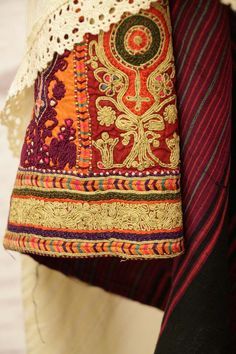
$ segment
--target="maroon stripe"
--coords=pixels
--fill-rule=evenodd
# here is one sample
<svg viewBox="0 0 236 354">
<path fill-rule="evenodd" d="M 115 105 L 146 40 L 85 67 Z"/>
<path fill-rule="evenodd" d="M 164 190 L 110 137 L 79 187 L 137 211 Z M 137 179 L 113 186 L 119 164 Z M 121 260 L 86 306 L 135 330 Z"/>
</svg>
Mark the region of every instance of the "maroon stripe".
<svg viewBox="0 0 236 354">
<path fill-rule="evenodd" d="M 205 21 L 204 21 L 200 31 L 198 31 L 193 39 L 193 43 L 188 52 L 188 54 L 186 57 L 188 62 L 193 61 L 191 60 L 196 60 L 206 40 L 206 31 L 213 27 L 214 24 L 216 19 L 215 12 L 212 11 L 211 13 L 204 17 Z M 180 83 L 179 89 L 185 91 L 186 85 L 186 81 L 190 81 L 189 80 L 190 75 L 191 77 L 192 71 L 187 65 L 183 66 L 183 58 L 180 64 L 183 68 L 180 72 L 179 70 L 179 75 L 181 75 L 183 80 Z M 186 18 L 190 17 L 191 19 L 192 15 L 189 12 L 185 14 Z M 186 33 L 186 28 L 182 28 L 182 30 L 178 29 L 178 31 L 182 31 L 182 33 Z M 190 38 L 194 30 L 195 26 L 195 25 L 194 25 L 190 32 Z M 205 4 L 204 3 L 201 9 L 201 13 L 203 12 L 205 8 Z M 188 84 L 190 89 L 191 87 L 190 82 L 187 82 L 187 86 Z M 213 35 L 209 36 L 209 40 L 210 40 L 212 36 Z M 187 45 L 189 41 L 186 41 L 186 47 Z M 181 52 L 177 55 L 181 56 Z M 195 12 L 195 9 L 193 9 L 193 12 Z M 183 53 L 183 57 L 184 55 L 186 53 Z"/>
<path fill-rule="evenodd" d="M 159 278 L 155 288 L 153 286 L 153 298 L 151 302 L 153 304 L 158 304 L 158 307 L 163 310 L 165 309 L 166 304 L 168 297 L 167 295 L 170 288 L 171 276 L 172 275 L 167 272 L 165 272 L 162 276 L 162 277 L 160 280 Z M 150 287 L 149 287 L 147 288 L 152 288 Z"/>
<path fill-rule="evenodd" d="M 181 126 L 182 158 L 182 167 L 183 203 L 185 226 L 185 240 L 187 247 L 187 251 L 184 257 L 174 261 L 174 273 L 171 292 L 162 326 L 163 331 L 175 307 L 191 284 L 212 251 L 221 232 L 225 217 L 227 206 L 227 195 L 224 187 L 220 191 L 218 202 L 212 205 L 215 196 L 219 189 L 218 182 L 223 180 L 222 184 L 226 185 L 229 177 L 229 148 L 230 126 L 229 120 L 230 106 L 231 79 L 230 50 L 226 11 L 215 0 L 209 1 L 208 15 L 204 17 L 204 21 L 199 27 L 199 33 L 193 36 L 195 27 L 201 22 L 201 11 L 197 17 L 194 8 L 198 5 L 195 0 L 182 11 L 178 26 L 174 28 L 173 34 L 174 40 L 177 74 L 177 95 L 179 102 L 179 109 Z M 178 18 L 182 4 L 182 0 L 176 0 L 171 8 L 172 23 L 175 27 L 175 18 Z M 186 18 L 191 19 L 195 15 L 195 19 L 186 35 Z M 206 40 L 209 44 L 203 52 L 197 70 L 195 66 Z M 205 214 L 209 207 L 213 208 L 206 222 L 204 220 Z M 185 61 L 184 72 L 178 72 L 178 67 Z M 221 20 L 213 32 L 212 29 L 217 18 Z M 184 35 L 186 40 L 184 47 L 182 42 Z M 205 245 L 204 250 L 200 249 L 201 243 Z M 208 233 L 214 225 L 214 232 Z M 219 214 L 223 207 L 224 211 L 220 216 Z M 192 239 L 195 230 L 199 230 Z"/>
<path fill-rule="evenodd" d="M 209 119 L 207 124 L 203 124 L 205 123 L 200 123 L 199 128 L 202 132 L 202 139 L 197 139 L 195 147 L 193 145 L 193 150 L 190 152 L 197 158 L 190 158 L 187 167 L 189 172 L 193 177 L 188 184 L 186 188 L 186 193 L 193 188 L 197 181 L 199 174 L 194 174 L 194 171 L 201 170 L 202 167 L 211 156 L 211 154 L 207 153 L 207 147 L 211 147 L 217 144 L 217 140 L 211 135 L 209 135 L 209 131 L 213 131 L 216 132 L 216 137 L 222 128 L 222 127 L 217 120 L 213 119 L 213 121 Z M 216 113 L 224 115 L 224 108 L 225 98 L 220 96 L 221 89 L 218 86 L 216 92 L 215 90 L 215 95 L 221 97 L 218 101 L 214 107 L 214 108 L 210 113 L 210 109 L 207 109 L 206 116 L 211 117 L 215 117 Z M 204 151 L 206 151 L 206 155 L 196 156 L 196 155 L 200 148 Z M 206 121 L 203 116 L 202 122 Z M 229 97 L 228 99 L 226 103 L 229 103 Z M 224 89 L 227 87 L 221 87 Z M 205 125 L 205 130 L 204 128 Z"/>
<path fill-rule="evenodd" d="M 183 110 L 183 114 L 191 115 L 194 117 L 196 113 L 196 107 L 199 108 L 199 103 L 204 101 L 206 93 L 212 85 L 212 81 L 210 79 L 214 73 L 218 70 L 219 61 L 217 56 L 209 57 L 208 62 L 205 56 L 211 54 L 216 53 L 217 47 L 218 47 L 216 42 L 215 46 L 211 52 L 205 52 L 204 56 L 206 63 L 203 64 L 209 67 L 208 73 L 203 72 L 201 77 L 198 72 L 198 76 L 194 77 L 193 76 L 191 88 L 189 89 L 188 96 L 189 94 L 188 100 L 184 106 Z M 211 95 L 209 95 L 207 103 L 209 105 L 206 109 L 205 105 L 203 106 L 204 110 L 213 108 L 211 105 L 211 101 L 215 102 L 215 90 L 212 90 Z M 186 127 L 182 126 L 182 133 L 187 135 L 190 124 L 191 127 L 191 123 L 186 125 Z M 183 142 L 187 145 L 188 149 L 192 148 L 194 143 L 185 139 Z M 203 117 L 201 117 L 202 121 L 207 122 L 204 118 L 207 112 L 203 111 Z M 201 85 L 202 87 L 204 82 L 205 92 L 201 89 Z M 211 118 L 209 115 L 208 117 L 210 120 Z M 206 76 L 203 77 L 204 73 Z"/>
<path fill-rule="evenodd" d="M 202 171 L 207 162 L 211 159 L 214 146 L 219 142 L 212 139 L 212 143 L 211 145 L 210 140 L 206 140 L 206 144 L 202 143 L 202 148 L 206 151 L 205 156 L 203 155 L 199 156 L 199 158 L 196 158 L 196 165 L 194 164 L 195 169 L 191 167 L 193 163 L 188 164 L 186 168 L 190 171 L 192 177 L 186 185 L 185 194 L 189 199 L 185 207 L 188 208 L 191 202 L 191 207 L 194 208 L 196 207 L 195 203 L 199 203 L 199 199 L 192 200 L 191 195 L 192 197 L 192 191 L 202 174 L 193 173 L 198 170 Z M 211 164 L 211 168 L 209 168 L 207 172 L 208 176 L 214 179 L 214 176 L 217 176 L 217 171 L 219 167 L 219 160 L 217 164 L 214 159 L 214 164 Z M 218 129 L 215 128 L 214 122 L 212 125 L 212 129 L 219 139 L 219 134 L 223 128 L 218 123 Z M 219 147 L 217 154 L 221 157 L 221 152 L 224 147 L 224 139 Z M 211 201 L 207 199 L 199 193 L 198 198 L 202 198 L 202 203 L 208 203 Z M 204 184 L 206 180 L 203 180 L 199 188 L 205 188 Z M 208 155 L 207 153 L 207 147 L 213 148 Z M 223 105 L 222 110 L 218 110 L 219 113 L 223 115 L 224 106 Z M 215 116 L 216 112 L 212 111 L 212 116 Z M 205 135 L 203 135 L 203 141 L 205 141 Z M 195 216 L 202 211 L 198 210 L 197 214 Z"/>
<path fill-rule="evenodd" d="M 227 203 L 225 203 L 225 193 L 221 193 L 221 198 L 216 205 L 217 207 L 211 215 L 211 222 L 207 230 L 206 228 L 202 229 L 201 238 L 200 240 L 200 234 L 197 241 L 202 242 L 205 235 L 207 235 L 210 230 L 210 226 L 212 226 L 217 219 L 218 223 L 218 227 L 214 234 L 212 233 L 211 239 L 206 246 L 201 254 L 199 254 L 198 259 L 194 264 L 192 264 L 191 270 L 186 275 L 180 286 L 174 296 L 172 301 L 169 303 L 165 313 L 165 316 L 163 320 L 161 332 L 163 331 L 172 311 L 173 311 L 175 307 L 180 300 L 186 290 L 191 284 L 194 278 L 198 273 L 203 266 L 207 259 L 209 255 L 212 251 L 217 240 L 221 233 L 221 230 L 225 221 L 225 217 L 227 210 Z M 191 253 L 192 255 L 196 252 L 197 246 L 197 243 L 195 243 L 196 246 L 191 246 Z M 177 279 L 175 277 L 175 281 L 172 284 L 172 289 L 175 288 Z M 223 214 L 221 210 L 223 204 L 224 208 Z M 178 278 L 180 275 L 178 272 Z M 191 259 L 189 259 L 190 263 Z"/>
<path fill-rule="evenodd" d="M 214 118 L 216 111 L 219 107 L 220 103 L 222 104 L 224 101 L 224 96 L 220 95 L 220 92 L 222 92 L 222 89 L 226 87 L 227 83 L 222 87 L 219 85 L 216 86 L 216 91 L 215 89 L 212 98 L 214 102 L 217 95 L 220 99 L 217 100 L 216 104 L 210 105 L 210 104 L 206 107 L 200 120 L 195 127 L 199 137 L 200 137 L 205 133 L 204 139 L 200 139 L 195 141 L 190 141 L 187 148 L 193 156 L 198 151 L 201 146 L 201 150 L 207 153 L 208 152 L 205 148 L 212 139 L 216 140 L 216 135 L 213 130 L 212 124 L 216 125 L 218 122 Z M 188 163 L 193 163 L 195 159 L 190 158 Z M 188 114 L 189 116 L 193 113 L 190 112 L 191 108 L 189 108 Z M 222 74 L 227 74 L 227 70 L 226 68 Z M 192 170 L 189 170 L 189 173 L 192 174 Z M 197 96 L 198 100 L 201 97 Z M 198 81 L 202 80 L 200 77 Z M 224 121 L 222 118 L 222 125 Z M 197 77 L 195 81 L 197 82 Z M 222 111 L 224 107 L 223 104 Z M 206 119 L 206 115 L 207 117 L 209 119 Z M 206 139 L 208 135 L 208 139 L 204 140 Z M 210 136 L 207 134 L 211 134 Z M 193 96 L 194 99 L 194 93 Z M 209 64 L 210 66 L 210 61 Z"/>
</svg>

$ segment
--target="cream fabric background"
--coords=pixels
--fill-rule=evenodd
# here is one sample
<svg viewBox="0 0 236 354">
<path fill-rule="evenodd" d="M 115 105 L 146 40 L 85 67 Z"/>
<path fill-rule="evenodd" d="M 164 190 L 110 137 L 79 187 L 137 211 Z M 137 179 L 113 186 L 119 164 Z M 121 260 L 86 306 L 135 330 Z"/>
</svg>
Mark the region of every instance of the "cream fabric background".
<svg viewBox="0 0 236 354">
<path fill-rule="evenodd" d="M 6 252 L 0 243 L 0 354 L 25 354 L 25 345 L 23 313 L 21 293 L 20 272 L 21 271 L 20 254 L 10 252 Z M 26 4 L 25 0 L 0 0 L 0 50 L 1 54 L 0 61 L 0 107 L 3 102 L 10 84 L 13 79 L 23 53 L 23 46 L 25 34 L 25 8 Z M 0 223 L 0 235 L 3 236 L 8 214 L 9 200 L 15 177 L 18 160 L 14 159 L 11 152 L 8 148 L 7 136 L 5 127 L 0 126 Z"/>
<path fill-rule="evenodd" d="M 159 310 L 105 291 L 99 288 L 73 278 L 68 277 L 37 263 L 27 255 L 22 255 L 22 288 L 25 316 L 26 340 L 27 354 L 145 354 L 153 354 L 159 331 L 162 315 Z"/>
</svg>

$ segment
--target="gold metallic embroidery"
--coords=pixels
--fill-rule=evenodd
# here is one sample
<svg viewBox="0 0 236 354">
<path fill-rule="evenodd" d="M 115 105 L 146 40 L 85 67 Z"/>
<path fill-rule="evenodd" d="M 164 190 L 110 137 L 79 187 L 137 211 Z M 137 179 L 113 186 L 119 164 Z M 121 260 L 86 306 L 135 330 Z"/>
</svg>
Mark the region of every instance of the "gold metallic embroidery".
<svg viewBox="0 0 236 354">
<path fill-rule="evenodd" d="M 181 206 L 179 202 L 167 202 L 153 203 L 139 202 L 135 203 L 125 202 L 117 202 L 113 201 L 109 203 L 105 202 L 100 203 L 78 202 L 74 203 L 70 202 L 49 201 L 41 200 L 34 198 L 21 198 L 13 197 L 11 207 L 9 219 L 11 223 L 16 223 L 21 225 L 28 224 L 42 226 L 50 228 L 54 228 L 88 230 L 131 230 L 142 231 L 169 230 L 182 226 L 182 217 Z"/>
<path fill-rule="evenodd" d="M 165 129 L 165 122 L 172 124 L 177 121 L 176 98 L 173 88 L 173 80 L 175 72 L 171 42 L 169 43 L 167 51 L 163 60 L 145 79 L 141 75 L 141 70 L 146 66 L 153 65 L 153 58 L 141 65 L 133 65 L 126 63 L 133 72 L 132 77 L 128 75 L 118 66 L 113 64 L 112 60 L 106 55 L 104 45 L 104 33 L 102 32 L 98 35 L 98 40 L 92 40 L 89 44 L 89 55 L 90 59 L 88 62 L 94 69 L 94 78 L 98 81 L 100 91 L 104 94 L 96 98 L 97 118 L 101 125 L 109 126 L 113 124 L 123 132 L 119 133 L 123 146 L 133 143 L 133 145 L 122 163 L 116 163 L 114 157 L 115 147 L 120 140 L 119 137 L 111 137 L 109 132 L 103 132 L 99 138 L 93 141 L 93 145 L 100 151 L 101 157 L 101 161 L 97 162 L 98 167 L 105 169 L 120 168 L 124 167 L 129 168 L 135 168 L 140 171 L 156 165 L 166 168 L 174 169 L 178 167 L 179 161 L 178 137 L 176 132 L 171 136 L 165 139 L 166 145 L 166 151 L 170 150 L 169 162 L 163 161 L 157 154 L 153 152 L 153 148 L 159 148 L 161 135 Z M 131 27 L 124 37 L 124 41 L 128 40 L 136 30 L 147 36 L 148 40 L 143 49 L 144 52 L 149 50 L 153 40 L 152 33 L 144 26 L 140 25 Z M 115 25 L 112 31 L 110 47 L 116 52 L 114 41 L 120 25 Z M 163 8 L 159 3 L 154 5 L 160 12 L 161 10 L 170 31 L 170 21 Z M 160 23 L 158 23 L 160 31 L 160 48 L 164 47 L 165 39 L 164 34 Z M 153 15 L 149 15 L 144 12 L 140 12 L 144 19 L 160 21 Z M 132 39 L 134 44 L 137 46 L 141 44 L 142 38 L 138 35 Z M 134 94 L 131 95 L 127 93 L 131 84 L 134 84 Z M 133 109 L 129 109 L 128 102 L 133 102 L 134 105 Z M 127 53 L 135 55 L 137 53 L 127 50 Z M 148 106 L 145 111 L 143 104 L 148 104 Z M 128 45 L 125 41 L 124 46 L 128 49 Z M 117 54 L 117 58 L 120 59 L 120 54 Z M 130 82 L 134 77 L 134 83 Z"/>
</svg>

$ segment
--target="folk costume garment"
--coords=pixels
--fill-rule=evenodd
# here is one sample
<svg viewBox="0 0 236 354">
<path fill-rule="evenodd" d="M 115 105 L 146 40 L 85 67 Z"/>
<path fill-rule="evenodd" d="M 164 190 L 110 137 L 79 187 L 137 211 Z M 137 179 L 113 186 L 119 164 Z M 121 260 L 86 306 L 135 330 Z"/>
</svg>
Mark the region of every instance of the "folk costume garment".
<svg viewBox="0 0 236 354">
<path fill-rule="evenodd" d="M 95 35 L 85 34 L 83 41 L 61 55 L 56 54 L 48 67 L 40 73 L 35 83 L 34 94 L 35 103 L 32 118 L 27 128 L 22 150 L 20 163 L 12 196 L 8 227 L 4 242 L 5 248 L 44 255 L 76 257 L 80 256 L 113 255 L 128 258 L 154 258 L 176 256 L 183 253 L 182 218 L 180 187 L 178 122 L 174 84 L 175 74 L 169 13 L 166 2 L 160 1 L 134 15 L 128 13 L 108 31 Z"/>
<path fill-rule="evenodd" d="M 28 51 L 10 90 L 1 121 L 10 127 L 10 146 L 16 151 L 24 130 L 19 167 L 12 195 L 7 228 L 3 243 L 6 249 L 15 250 L 29 255 L 37 262 L 107 291 L 164 310 L 164 316 L 155 354 L 196 353 L 235 354 L 235 216 L 234 163 L 234 148 L 232 117 L 232 76 L 235 30 L 234 1 L 231 10 L 217 0 L 133 1 L 102 2 L 96 9 L 96 16 L 85 15 L 86 9 L 95 7 L 95 1 L 77 1 L 44 3 L 47 22 L 39 8 L 35 7 L 35 21 L 29 26 Z M 25 125 L 27 113 L 30 108 L 31 118 Z M 27 104 L 31 100 L 32 86 L 34 90 L 32 105 Z M 61 31 L 62 18 L 66 27 Z M 49 61 L 53 47 L 55 52 Z"/>
</svg>

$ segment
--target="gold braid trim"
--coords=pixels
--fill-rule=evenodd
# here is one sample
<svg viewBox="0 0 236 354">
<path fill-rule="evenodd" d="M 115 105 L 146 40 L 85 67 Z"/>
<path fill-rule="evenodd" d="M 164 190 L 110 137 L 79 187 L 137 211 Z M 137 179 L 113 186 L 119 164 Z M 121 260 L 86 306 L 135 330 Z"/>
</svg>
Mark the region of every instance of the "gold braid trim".
<svg viewBox="0 0 236 354">
<path fill-rule="evenodd" d="M 144 231 L 167 230 L 171 230 L 175 228 L 182 227 L 182 212 L 180 202 L 173 201 L 167 202 L 124 202 L 116 202 L 116 201 L 97 203 L 98 202 L 67 202 L 38 200 L 33 198 L 21 198 L 13 197 L 11 201 L 11 207 L 9 217 L 9 222 L 24 225 L 24 224 L 51 228 L 82 230 L 118 230 L 122 231 L 129 230 Z"/>
</svg>

